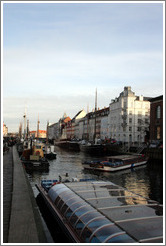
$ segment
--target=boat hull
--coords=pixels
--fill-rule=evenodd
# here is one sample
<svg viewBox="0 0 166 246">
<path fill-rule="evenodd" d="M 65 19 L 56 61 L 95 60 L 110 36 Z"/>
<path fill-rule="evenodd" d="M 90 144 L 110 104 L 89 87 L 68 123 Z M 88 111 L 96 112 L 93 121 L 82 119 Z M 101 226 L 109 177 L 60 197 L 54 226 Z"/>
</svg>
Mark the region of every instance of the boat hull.
<svg viewBox="0 0 166 246">
<path fill-rule="evenodd" d="M 56 153 L 51 153 L 53 152 L 45 154 L 44 153 L 45 159 L 46 157 L 49 161 L 50 160 L 56 159 Z"/>
<path fill-rule="evenodd" d="M 91 170 L 95 170 L 105 172 L 114 172 L 122 170 L 129 169 L 139 166 L 145 165 L 148 162 L 146 161 L 141 161 L 143 162 L 134 163 L 126 165 L 118 166 L 120 167 L 115 167 L 103 166 L 97 167 L 97 164 L 96 166 L 92 166 L 89 164 L 83 164 L 84 169 Z"/>
<path fill-rule="evenodd" d="M 104 145 L 80 145 L 80 149 L 81 151 L 91 155 L 102 155 L 106 154 L 106 146 Z"/>
<path fill-rule="evenodd" d="M 22 161 L 22 163 L 26 170 L 47 170 L 49 169 L 49 165 L 48 161 Z"/>
</svg>

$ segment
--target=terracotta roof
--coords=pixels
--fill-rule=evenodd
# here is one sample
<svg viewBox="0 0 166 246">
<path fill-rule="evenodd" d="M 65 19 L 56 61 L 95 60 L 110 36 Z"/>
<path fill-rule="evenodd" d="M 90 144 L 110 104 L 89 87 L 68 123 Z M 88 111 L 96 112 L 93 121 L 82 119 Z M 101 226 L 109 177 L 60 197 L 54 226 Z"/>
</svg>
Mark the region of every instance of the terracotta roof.
<svg viewBox="0 0 166 246">
<path fill-rule="evenodd" d="M 66 117 L 64 120 L 65 123 L 72 120 L 71 119 L 70 117 Z"/>
</svg>

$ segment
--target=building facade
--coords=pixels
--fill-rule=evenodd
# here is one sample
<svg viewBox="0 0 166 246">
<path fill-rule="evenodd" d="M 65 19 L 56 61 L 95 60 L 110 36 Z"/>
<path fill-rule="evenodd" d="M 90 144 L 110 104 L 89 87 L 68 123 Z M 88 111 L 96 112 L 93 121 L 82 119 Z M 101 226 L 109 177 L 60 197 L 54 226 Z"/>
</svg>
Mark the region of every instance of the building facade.
<svg viewBox="0 0 166 246">
<path fill-rule="evenodd" d="M 151 142 L 153 140 L 163 141 L 163 96 L 159 96 L 154 98 L 153 98 L 149 100 L 150 102 L 150 138 Z"/>
<path fill-rule="evenodd" d="M 72 139 L 76 138 L 79 139 L 79 124 L 78 124 L 80 120 L 84 117 L 85 117 L 86 113 L 84 110 L 82 110 L 78 112 L 72 119 L 73 120 L 68 121 L 66 125 L 66 131 L 67 139 L 71 140 Z"/>
<path fill-rule="evenodd" d="M 90 141 L 94 141 L 95 139 L 95 138 L 104 140 L 104 139 L 108 137 L 108 121 L 109 107 L 105 108 L 96 110 L 96 112 L 91 112 L 86 115 L 79 123 L 79 134 L 78 138 Z"/>
<path fill-rule="evenodd" d="M 8 126 L 7 128 L 6 123 L 5 125 L 3 121 L 3 136 L 7 136 L 8 134 Z"/>
<path fill-rule="evenodd" d="M 131 87 L 124 87 L 124 92 L 120 93 L 119 97 L 112 100 L 109 106 L 109 134 L 110 138 L 116 139 L 117 141 L 121 141 L 131 146 L 132 145 L 134 144 L 139 145 L 146 141 L 145 140 L 146 133 L 149 129 L 150 115 L 150 105 L 149 98 L 148 98 L 141 96 L 136 96 L 134 92 L 131 91 Z"/>
</svg>

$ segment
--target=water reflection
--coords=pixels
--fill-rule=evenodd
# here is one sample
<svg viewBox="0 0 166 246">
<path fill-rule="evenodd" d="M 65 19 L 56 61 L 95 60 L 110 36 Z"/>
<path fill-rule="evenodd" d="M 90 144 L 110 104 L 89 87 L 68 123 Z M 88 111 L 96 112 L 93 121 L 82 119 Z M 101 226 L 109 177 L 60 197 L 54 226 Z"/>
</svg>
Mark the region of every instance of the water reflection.
<svg viewBox="0 0 166 246">
<path fill-rule="evenodd" d="M 87 171 L 83 170 L 82 162 L 86 159 L 91 160 L 98 159 L 102 159 L 100 158 L 91 157 L 82 152 L 66 151 L 55 146 L 55 150 L 57 153 L 57 159 L 49 161 L 50 165 L 48 172 L 36 172 L 28 173 L 29 179 L 35 194 L 39 194 L 35 187 L 35 184 L 39 184 L 42 179 L 58 179 L 59 175 L 64 176 L 68 173 L 69 177 L 88 178 L 108 180 L 129 190 L 148 198 L 153 199 L 162 203 L 163 201 L 163 176 L 161 168 L 152 168 L 152 165 L 146 166 L 138 167 L 134 169 L 130 169 L 121 171 L 114 173 L 107 173 Z"/>
</svg>

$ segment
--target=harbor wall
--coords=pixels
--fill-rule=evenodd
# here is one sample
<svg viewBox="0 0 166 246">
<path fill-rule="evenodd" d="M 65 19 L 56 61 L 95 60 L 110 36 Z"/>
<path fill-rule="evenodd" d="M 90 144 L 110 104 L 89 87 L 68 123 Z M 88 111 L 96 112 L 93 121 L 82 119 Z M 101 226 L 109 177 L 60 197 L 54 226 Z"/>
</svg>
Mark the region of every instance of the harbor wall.
<svg viewBox="0 0 166 246">
<path fill-rule="evenodd" d="M 11 208 L 11 212 L 9 228 L 8 243 L 46 243 L 46 239 L 42 223 L 36 202 L 33 193 L 32 189 L 28 181 L 26 174 L 19 157 L 17 150 L 15 146 L 13 146 L 13 188 Z"/>
</svg>

